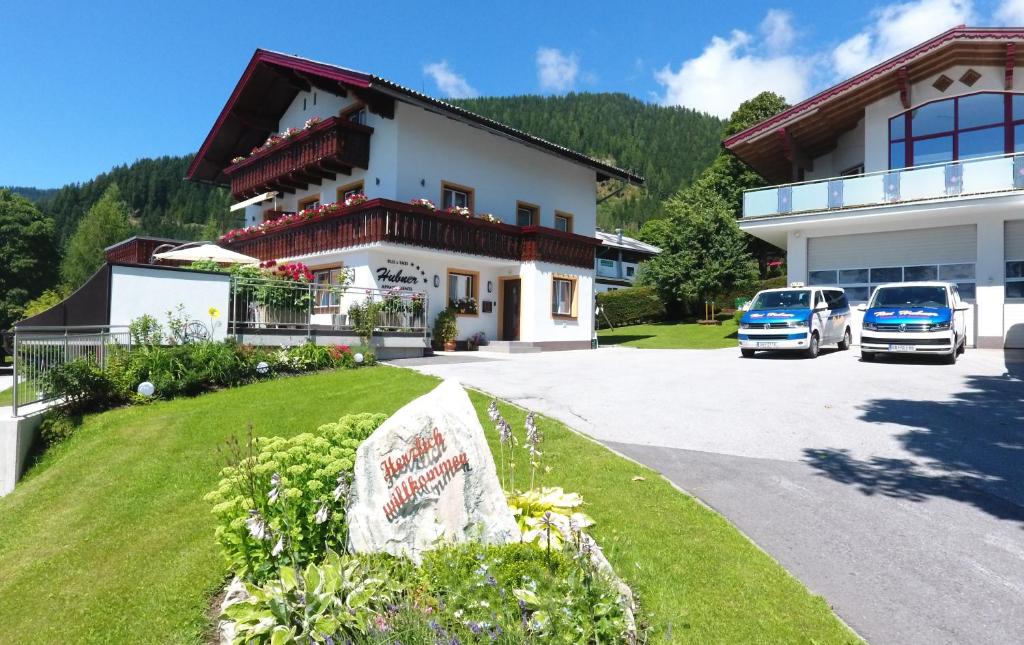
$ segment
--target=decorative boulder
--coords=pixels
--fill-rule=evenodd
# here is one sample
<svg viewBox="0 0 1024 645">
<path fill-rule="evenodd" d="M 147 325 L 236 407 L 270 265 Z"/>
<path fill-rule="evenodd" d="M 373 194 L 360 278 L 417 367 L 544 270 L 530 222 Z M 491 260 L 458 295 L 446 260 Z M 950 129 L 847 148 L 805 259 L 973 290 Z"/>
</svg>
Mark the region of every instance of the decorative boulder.
<svg viewBox="0 0 1024 645">
<path fill-rule="evenodd" d="M 354 552 L 386 552 L 396 555 L 405 555 L 419 563 L 422 553 L 442 542 L 476 541 L 497 544 L 520 541 L 521 534 L 501 488 L 485 435 L 469 397 L 457 381 L 446 380 L 431 392 L 406 405 L 379 427 L 357 450 L 352 488 L 347 511 L 350 550 Z"/>
</svg>

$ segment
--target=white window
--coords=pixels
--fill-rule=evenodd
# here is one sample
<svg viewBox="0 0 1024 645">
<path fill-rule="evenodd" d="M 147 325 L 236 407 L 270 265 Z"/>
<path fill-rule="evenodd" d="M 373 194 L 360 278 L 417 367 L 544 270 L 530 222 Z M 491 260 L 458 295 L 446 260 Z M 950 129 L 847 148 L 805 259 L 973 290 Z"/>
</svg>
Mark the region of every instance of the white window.
<svg viewBox="0 0 1024 645">
<path fill-rule="evenodd" d="M 1024 299 L 1024 260 L 1017 260 L 1015 261 L 1008 261 L 1005 266 L 1006 276 L 1005 294 L 1006 298 L 1020 299 Z"/>
<path fill-rule="evenodd" d="M 572 216 L 568 214 L 556 212 L 554 221 L 555 223 L 555 229 L 563 232 L 572 233 Z"/>
<path fill-rule="evenodd" d="M 635 267 L 631 266 L 626 266 L 625 268 L 627 277 L 633 277 L 635 273 Z"/>
<path fill-rule="evenodd" d="M 362 125 L 365 125 L 367 120 L 367 112 L 366 108 L 360 108 L 362 109 L 355 110 L 347 114 L 346 117 L 348 121 Z"/>
<path fill-rule="evenodd" d="M 442 184 L 442 209 L 446 209 L 455 207 L 472 209 L 471 189 L 455 186 L 448 184 Z"/>
<path fill-rule="evenodd" d="M 552 315 L 563 317 L 574 317 L 574 295 L 576 283 L 576 279 L 555 277 L 553 278 L 552 293 Z"/>
<path fill-rule="evenodd" d="M 521 227 L 526 226 L 533 226 L 538 224 L 538 208 L 532 205 L 523 203 L 517 203 L 516 214 L 516 225 Z"/>
<path fill-rule="evenodd" d="M 317 308 L 327 308 L 336 307 L 340 304 L 341 292 L 340 286 L 344 283 L 344 269 L 339 268 L 316 271 L 314 273 L 315 297 L 315 304 Z"/>
</svg>

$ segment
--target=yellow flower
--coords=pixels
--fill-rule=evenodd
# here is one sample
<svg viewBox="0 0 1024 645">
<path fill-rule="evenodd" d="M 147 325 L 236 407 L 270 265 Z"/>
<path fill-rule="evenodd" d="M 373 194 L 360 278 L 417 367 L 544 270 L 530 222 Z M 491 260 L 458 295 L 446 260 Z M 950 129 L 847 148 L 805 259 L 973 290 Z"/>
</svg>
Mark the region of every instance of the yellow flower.
<svg viewBox="0 0 1024 645">
<path fill-rule="evenodd" d="M 216 307 L 213 307 L 209 308 L 208 313 L 209 314 L 211 318 L 215 319 L 219 318 L 220 314 L 220 312 Z"/>
</svg>

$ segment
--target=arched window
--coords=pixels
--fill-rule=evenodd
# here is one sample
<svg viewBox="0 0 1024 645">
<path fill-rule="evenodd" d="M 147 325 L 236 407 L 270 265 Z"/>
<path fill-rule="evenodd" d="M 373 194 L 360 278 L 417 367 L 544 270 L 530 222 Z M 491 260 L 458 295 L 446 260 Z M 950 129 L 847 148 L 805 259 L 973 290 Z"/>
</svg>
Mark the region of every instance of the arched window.
<svg viewBox="0 0 1024 645">
<path fill-rule="evenodd" d="M 926 103 L 894 117 L 889 120 L 890 161 L 888 166 L 892 169 L 1024 151 L 1024 95 L 998 92 L 982 92 Z"/>
</svg>

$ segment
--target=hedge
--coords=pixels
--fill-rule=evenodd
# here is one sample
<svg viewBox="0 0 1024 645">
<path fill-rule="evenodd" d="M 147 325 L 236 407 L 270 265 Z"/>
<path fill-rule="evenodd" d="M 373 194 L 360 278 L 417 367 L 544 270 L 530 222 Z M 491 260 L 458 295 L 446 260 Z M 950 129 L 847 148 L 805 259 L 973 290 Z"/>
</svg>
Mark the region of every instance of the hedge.
<svg viewBox="0 0 1024 645">
<path fill-rule="evenodd" d="M 645 287 L 641 286 L 610 291 L 597 294 L 597 304 L 602 308 L 602 313 L 598 317 L 598 324 L 610 324 L 615 326 L 662 320 L 666 314 L 665 305 L 652 287 Z"/>
</svg>

